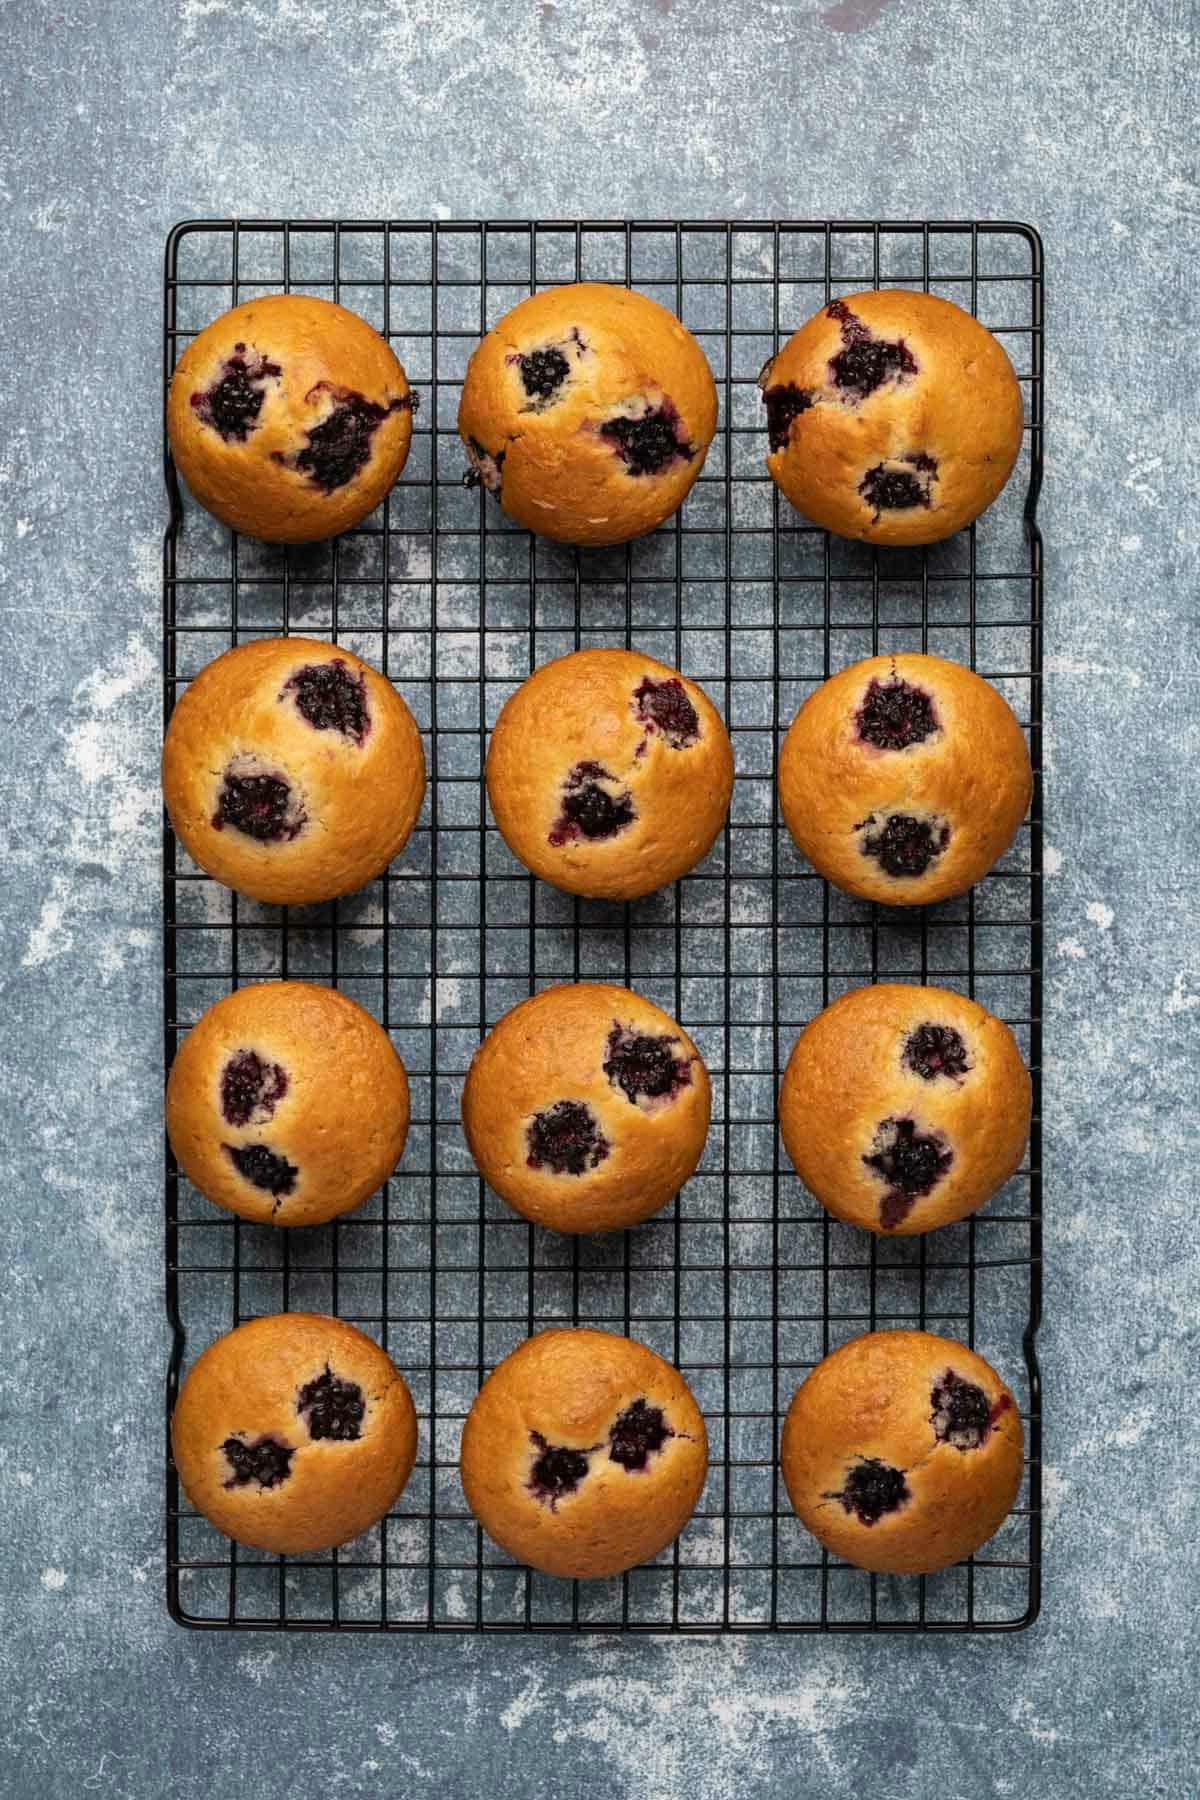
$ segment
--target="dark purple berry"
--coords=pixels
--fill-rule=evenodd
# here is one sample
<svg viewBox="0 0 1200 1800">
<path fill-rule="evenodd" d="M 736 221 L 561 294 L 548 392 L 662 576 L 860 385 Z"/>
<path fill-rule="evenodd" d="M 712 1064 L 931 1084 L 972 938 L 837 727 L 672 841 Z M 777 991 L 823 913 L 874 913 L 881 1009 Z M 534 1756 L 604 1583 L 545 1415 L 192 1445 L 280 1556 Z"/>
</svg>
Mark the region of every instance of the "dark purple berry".
<svg viewBox="0 0 1200 1800">
<path fill-rule="evenodd" d="M 273 1152 L 262 1143 L 243 1146 L 224 1146 L 240 1175 L 256 1187 L 277 1197 L 289 1194 L 294 1190 L 299 1171 L 297 1166 L 289 1163 L 286 1158 Z"/>
<path fill-rule="evenodd" d="M 305 1421 L 311 1438 L 350 1441 L 359 1439 L 367 1405 L 360 1385 L 335 1377 L 327 1364 L 323 1373 L 301 1388 L 296 1408 Z"/>
<path fill-rule="evenodd" d="M 881 463 L 868 470 L 859 485 L 859 493 L 873 510 L 876 522 L 882 510 L 907 510 L 920 506 L 927 508 L 931 505 L 931 490 L 938 466 L 935 460 L 922 454 L 911 454 L 902 459 L 910 468 L 903 469 L 889 468 Z"/>
<path fill-rule="evenodd" d="M 588 1457 L 591 1452 L 560 1446 L 551 1446 L 540 1433 L 530 1432 L 531 1441 L 538 1453 L 530 1474 L 529 1489 L 538 1499 L 548 1503 L 553 1511 L 559 1498 L 576 1490 L 589 1471 Z"/>
<path fill-rule="evenodd" d="M 560 349 L 552 346 L 532 351 L 516 357 L 526 395 L 544 404 L 556 395 L 569 373 L 569 362 Z"/>
<path fill-rule="evenodd" d="M 862 846 L 863 854 L 877 859 L 885 872 L 896 879 L 917 878 L 923 875 L 949 842 L 951 829 L 946 825 L 939 825 L 904 814 L 893 814 L 888 816 L 880 829 L 865 837 Z M 873 816 L 862 823 L 869 826 L 875 823 Z"/>
<path fill-rule="evenodd" d="M 871 1526 L 886 1514 L 899 1509 L 911 1496 L 903 1472 L 875 1458 L 863 1458 L 847 1472 L 843 1490 L 825 1496 L 840 1501 L 847 1513 L 854 1513 L 862 1524 Z"/>
<path fill-rule="evenodd" d="M 701 735 L 699 717 L 680 679 L 676 677 L 655 681 L 648 677 L 641 682 L 634 695 L 639 720 L 651 731 L 658 730 L 668 745 L 675 749 L 685 749 L 696 743 Z"/>
<path fill-rule="evenodd" d="M 220 380 L 207 390 L 196 390 L 190 397 L 190 404 L 203 421 L 217 431 L 225 441 L 244 442 L 255 427 L 264 400 L 266 379 L 281 376 L 281 367 L 260 354 L 248 353 L 246 344 L 236 344 L 232 355 L 225 362 Z"/>
<path fill-rule="evenodd" d="M 264 1436 L 250 1443 L 232 1435 L 222 1443 L 221 1448 L 233 1472 L 231 1478 L 224 1484 L 226 1488 L 248 1485 L 252 1481 L 265 1489 L 275 1488 L 291 1475 L 290 1463 L 294 1452 L 292 1448 L 269 1436 Z"/>
<path fill-rule="evenodd" d="M 491 493 L 499 495 L 502 487 L 503 467 L 507 451 L 502 449 L 493 455 L 474 437 L 469 439 L 471 465 L 464 473 L 462 480 L 464 488 L 475 489 L 482 484 Z"/>
<path fill-rule="evenodd" d="M 940 1382 L 936 1383 L 931 1391 L 932 1423 L 937 1441 L 948 1443 L 960 1451 L 978 1448 L 985 1442 L 992 1420 L 990 1403 L 984 1390 L 947 1369 Z"/>
<path fill-rule="evenodd" d="M 859 492 L 873 510 L 877 520 L 882 510 L 907 510 L 920 506 L 929 507 L 930 499 L 927 489 L 912 472 L 886 469 L 881 463 L 869 470 L 860 484 Z"/>
<path fill-rule="evenodd" d="M 634 1034 L 615 1021 L 608 1040 L 603 1069 L 611 1084 L 620 1087 L 630 1102 L 636 1104 L 639 1095 L 651 1098 L 673 1097 L 680 1089 L 692 1083 L 690 1060 L 676 1056 L 672 1047 L 680 1042 L 676 1036 Z"/>
<path fill-rule="evenodd" d="M 923 741 L 940 728 L 931 694 L 895 676 L 885 684 L 872 677 L 856 717 L 859 738 L 883 750 L 900 750 Z"/>
<path fill-rule="evenodd" d="M 852 311 L 844 300 L 838 299 L 828 304 L 826 311 L 827 316 L 838 321 L 841 327 L 843 343 L 847 345 L 868 339 L 871 335 L 869 327 Z"/>
<path fill-rule="evenodd" d="M 291 786 L 282 777 L 265 774 L 238 774 L 229 769 L 225 774 L 211 824 L 217 831 L 228 825 L 259 842 L 274 842 L 293 839 L 305 823 L 305 813 L 293 806 Z"/>
<path fill-rule="evenodd" d="M 607 421 L 599 427 L 599 435 L 615 444 L 617 453 L 632 475 L 654 474 L 678 456 L 688 461 L 696 455 L 695 449 L 677 434 L 681 423 L 678 413 L 667 403 L 660 407 L 650 409 L 639 418 L 619 417 Z"/>
<path fill-rule="evenodd" d="M 538 1171 L 547 1166 L 556 1174 L 582 1175 L 587 1169 L 596 1167 L 609 1155 L 610 1145 L 600 1132 L 597 1120 L 589 1107 L 579 1102 L 563 1100 L 534 1115 L 527 1130 L 527 1166 Z"/>
<path fill-rule="evenodd" d="M 651 1456 L 660 1450 L 667 1439 L 676 1435 L 667 1424 L 662 1410 L 649 1405 L 644 1398 L 638 1398 L 618 1416 L 611 1430 L 609 1458 L 631 1472 L 645 1470 Z"/>
<path fill-rule="evenodd" d="M 583 761 L 575 766 L 564 781 L 562 809 L 549 834 L 549 843 L 556 848 L 576 839 L 600 840 L 612 837 L 634 821 L 636 814 L 631 793 L 625 789 L 614 796 L 598 783 L 614 779 L 601 764 Z"/>
<path fill-rule="evenodd" d="M 252 1123 L 263 1124 L 273 1115 L 277 1103 L 287 1091 L 289 1077 L 280 1065 L 264 1061 L 253 1050 L 241 1050 L 225 1064 L 221 1079 L 221 1101 L 223 1116 L 230 1125 L 242 1127 Z"/>
<path fill-rule="evenodd" d="M 281 695 L 294 692 L 297 706 L 305 720 L 317 730 L 337 730 L 361 747 L 370 728 L 365 674 L 353 674 L 343 660 L 336 658 L 331 661 L 306 666 L 295 672 L 286 683 Z"/>
<path fill-rule="evenodd" d="M 336 401 L 333 411 L 323 421 L 306 432 L 307 444 L 299 451 L 273 453 L 276 459 L 295 471 L 308 475 L 314 484 L 328 494 L 351 481 L 370 459 L 372 438 L 379 425 L 394 412 L 406 409 L 415 410 L 415 396 L 410 394 L 396 399 L 384 406 L 368 401 L 362 394 L 321 381 L 305 397 L 310 402 L 319 391 L 329 392 Z"/>
<path fill-rule="evenodd" d="M 767 412 L 768 444 L 771 452 L 783 450 L 788 444 L 792 421 L 813 406 L 814 396 L 811 391 L 801 389 L 794 384 L 780 384 L 766 389 L 764 395 Z"/>
<path fill-rule="evenodd" d="M 928 1194 L 951 1166 L 954 1154 L 938 1135 L 918 1133 L 913 1118 L 889 1118 L 880 1122 L 876 1132 L 874 1153 L 863 1155 L 862 1161 L 889 1187 L 880 1204 L 880 1220 L 885 1229 L 893 1229 L 909 1215 L 917 1197 Z"/>
<path fill-rule="evenodd" d="M 903 1062 L 910 1070 L 926 1080 L 933 1080 L 940 1074 L 959 1081 L 965 1076 L 970 1066 L 964 1041 L 960 1033 L 954 1028 L 925 1022 L 907 1035 L 903 1050 Z"/>
<path fill-rule="evenodd" d="M 886 381 L 895 376 L 914 375 L 917 371 L 916 361 L 903 340 L 893 341 L 877 338 L 843 301 L 834 301 L 827 309 L 827 314 L 841 324 L 843 348 L 830 362 L 831 376 L 835 386 L 850 393 L 860 403 Z"/>
</svg>

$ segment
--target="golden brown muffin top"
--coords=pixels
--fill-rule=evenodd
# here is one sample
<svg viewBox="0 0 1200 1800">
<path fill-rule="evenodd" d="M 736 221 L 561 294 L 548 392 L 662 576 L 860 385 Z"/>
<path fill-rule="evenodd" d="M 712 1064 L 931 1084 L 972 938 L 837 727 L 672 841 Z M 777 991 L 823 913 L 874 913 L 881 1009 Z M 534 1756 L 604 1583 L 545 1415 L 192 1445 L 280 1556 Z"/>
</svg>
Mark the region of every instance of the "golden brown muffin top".
<svg viewBox="0 0 1200 1800">
<path fill-rule="evenodd" d="M 696 1506 L 707 1466 L 707 1440 L 703 1419 L 681 1374 L 646 1347 L 614 1334 L 587 1329 L 546 1330 L 525 1342 L 498 1366 L 479 1392 L 463 1430 L 461 1469 L 467 1501 L 487 1532 L 514 1555 L 545 1572 L 583 1577 L 612 1574 L 654 1555 L 677 1536 Z"/>
<path fill-rule="evenodd" d="M 685 873 L 708 852 L 724 822 L 733 787 L 733 751 L 723 722 L 703 689 L 677 671 L 639 652 L 612 648 L 582 650 L 543 665 L 506 701 L 491 737 L 485 776 L 496 824 L 512 850 L 537 876 L 569 891 L 615 899 L 648 893 Z"/>
<path fill-rule="evenodd" d="M 859 1336 L 826 1357 L 797 1389 L 784 1426 L 781 1463 L 790 1498 L 803 1523 L 828 1549 L 863 1568 L 897 1572 L 929 1572 L 972 1553 L 996 1531 L 1014 1503 L 1023 1468 L 1021 1420 L 1013 1395 L 989 1363 L 962 1344 L 924 1331 L 886 1331 Z"/>
<path fill-rule="evenodd" d="M 1032 768 L 1024 735 L 1010 706 L 992 685 L 961 664 L 914 652 L 868 657 L 832 676 L 806 698 L 785 738 L 779 761 L 779 792 L 785 821 L 798 846 L 820 872 L 844 890 L 890 905 L 925 905 L 961 892 L 982 878 L 1009 847 L 1026 813 L 1032 793 Z"/>
<path fill-rule="evenodd" d="M 411 445 L 413 398 L 403 368 L 388 344 L 363 318 L 330 301 L 309 295 L 273 294 L 251 298 L 213 321 L 186 347 L 173 373 L 168 398 L 167 427 L 178 468 L 200 503 L 233 528 L 271 542 L 303 542 L 335 535 L 371 512 L 399 474 Z"/>
<path fill-rule="evenodd" d="M 973 1000 L 945 988 L 883 983 L 854 990 L 834 1001 L 804 1028 L 791 1054 L 780 1093 L 780 1124 L 785 1146 L 801 1180 L 835 1216 L 876 1233 L 912 1236 L 954 1221 L 980 1208 L 1019 1167 L 1028 1137 L 1033 1089 L 1011 1029 Z"/>
</svg>

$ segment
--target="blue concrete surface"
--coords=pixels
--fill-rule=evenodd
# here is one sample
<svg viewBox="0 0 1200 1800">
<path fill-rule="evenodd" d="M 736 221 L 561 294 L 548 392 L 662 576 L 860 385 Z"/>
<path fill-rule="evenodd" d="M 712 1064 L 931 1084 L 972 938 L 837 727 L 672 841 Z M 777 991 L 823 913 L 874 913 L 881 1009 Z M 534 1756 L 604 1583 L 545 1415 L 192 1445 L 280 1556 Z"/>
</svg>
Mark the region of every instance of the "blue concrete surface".
<svg viewBox="0 0 1200 1800">
<path fill-rule="evenodd" d="M 1174 1796 L 1197 1792 L 1194 1640 L 1198 1527 L 1192 1417 L 1199 1289 L 1193 1228 L 1200 972 L 1196 933 L 1197 535 L 1195 10 L 1188 0 L 992 0 L 613 1 L 180 0 L 169 6 L 29 2 L 6 17 L 0 356 L 8 403 L 0 436 L 0 587 L 4 642 L 3 889 L 0 905 L 6 1178 L 0 1228 L 7 1352 L 0 1367 L 0 1494 L 10 1552 L 0 1579 L 0 1791 L 15 1796 L 383 1795 L 634 1794 L 669 1800 L 771 1796 Z M 158 277 L 162 237 L 176 217 L 268 213 L 302 216 L 1014 216 L 1039 224 L 1048 242 L 1047 682 L 1048 1008 L 1046 1091 L 1046 1603 L 1039 1627 L 1013 1640 L 648 1642 L 327 1640 L 182 1635 L 165 1617 L 161 1561 L 160 1041 L 158 981 Z"/>
</svg>

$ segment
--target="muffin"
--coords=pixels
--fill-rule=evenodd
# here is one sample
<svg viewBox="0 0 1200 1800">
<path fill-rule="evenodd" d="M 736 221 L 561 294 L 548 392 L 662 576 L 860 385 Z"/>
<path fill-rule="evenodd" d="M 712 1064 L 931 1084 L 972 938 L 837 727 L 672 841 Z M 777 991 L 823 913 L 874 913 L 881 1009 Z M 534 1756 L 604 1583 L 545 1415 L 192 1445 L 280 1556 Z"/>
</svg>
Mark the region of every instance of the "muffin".
<svg viewBox="0 0 1200 1800">
<path fill-rule="evenodd" d="M 469 460 L 468 485 L 485 484 L 515 522 L 544 536 L 572 544 L 598 546 L 618 543 L 653 530 L 679 508 L 699 474 L 717 425 L 717 394 L 711 370 L 697 341 L 672 313 L 640 293 L 603 284 L 581 283 L 543 291 L 515 306 L 487 335 L 470 359 L 457 419 Z"/>
<path fill-rule="evenodd" d="M 249 1220 L 283 1226 L 315 1226 L 356 1207 L 390 1177 L 403 1151 L 410 1118 L 409 1086 L 404 1066 L 383 1029 L 356 1003 L 334 990 L 291 980 L 243 987 L 212 1005 L 184 1039 L 173 1061 L 167 1086 L 166 1125 L 174 1155 L 189 1180 L 214 1203 Z"/>
<path fill-rule="evenodd" d="M 306 295 L 275 294 L 258 297 L 235 307 L 206 327 L 185 349 L 170 381 L 166 425 L 176 466 L 199 504 L 232 529 L 269 542 L 298 543 L 332 537 L 359 523 L 382 501 L 401 473 L 409 452 L 415 401 L 400 363 L 384 339 L 359 316 L 332 302 Z"/>
<path fill-rule="evenodd" d="M 1023 401 L 1019 382 L 1000 342 L 954 303 L 921 292 L 886 290 L 859 293 L 826 305 L 794 334 L 758 377 L 767 410 L 770 474 L 787 499 L 805 518 L 843 536 L 892 545 L 925 544 L 947 537 L 971 522 L 998 497 L 1013 470 L 1023 435 Z"/>
<path fill-rule="evenodd" d="M 663 1010 L 623 987 L 580 983 L 546 989 L 507 1012 L 475 1053 L 463 1090 L 462 1115 L 468 1145 L 484 1179 L 515 1210 L 533 1222 L 564 1233 L 602 1232 L 636 1225 L 663 1207 L 693 1174 L 704 1149 L 710 1120 L 711 1092 L 707 1070 L 693 1042 Z"/>
<path fill-rule="evenodd" d="M 959 1219 L 980 1209 L 1020 1167 L 1031 1119 L 1031 1083 L 1011 1029 L 971 999 L 942 988 L 884 984 L 856 989 L 835 1001 L 806 1026 L 792 1051 L 781 1088 L 779 1112 L 783 1143 L 803 1184 L 833 1216 L 878 1234 L 918 1235 Z"/>
<path fill-rule="evenodd" d="M 487 789 L 495 821 L 509 848 L 533 874 L 568 892 L 612 900 L 628 900 L 651 892 L 687 873 L 709 852 L 725 821 L 733 789 L 733 752 L 725 725 L 702 689 L 676 671 L 636 651 L 591 648 L 542 665 L 504 704 L 492 734 L 486 764 Z"/>
<path fill-rule="evenodd" d="M 991 685 L 965 667 L 925 654 L 871 657 L 831 677 L 805 700 L 786 737 L 779 759 L 779 790 L 783 817 L 796 844 L 821 875 L 846 892 L 890 906 L 926 905 L 963 892 L 983 878 L 1010 846 L 1028 810 L 1033 784 L 1029 753 L 1020 725 L 1006 701 Z"/>
<path fill-rule="evenodd" d="M 304 1312 L 259 1317 L 222 1336 L 201 1355 L 184 1381 L 174 1412 L 171 1431 L 173 1453 L 180 1480 L 191 1504 L 220 1531 L 240 1543 L 288 1556 L 327 1549 L 354 1539 L 389 1512 L 409 1479 L 416 1455 L 417 1421 L 408 1386 L 385 1352 L 359 1330 L 334 1318 Z"/>
<path fill-rule="evenodd" d="M 624 1337 L 589 1329 L 558 1329 L 534 1335 L 498 1365 L 479 1391 L 463 1428 L 460 1470 L 466 1501 L 485 1532 L 510 1555 L 548 1574 L 581 1579 L 611 1576 L 657 1555 L 683 1531 L 700 1497 L 708 1467 L 705 1423 L 679 1371 L 648 1349 Z"/>
<path fill-rule="evenodd" d="M 802 1523 L 828 1551 L 861 1568 L 888 1573 L 931 1573 L 972 1554 L 999 1529 L 1016 1499 L 1023 1470 L 1022 1424 L 1012 1393 L 987 1362 L 958 1342 L 920 1331 L 894 1330 L 861 1335 L 828 1355 L 798 1388 L 789 1409 L 782 1437 L 781 1467 L 791 1502 Z"/>
<path fill-rule="evenodd" d="M 258 900 L 285 905 L 315 903 L 355 890 L 380 874 L 406 844 L 419 813 L 426 783 L 420 734 L 406 704 L 387 679 L 344 647 L 300 638 L 249 641 L 222 654 L 200 672 L 177 701 L 167 729 L 162 766 L 165 801 L 174 830 L 193 860 L 218 881 Z"/>
</svg>

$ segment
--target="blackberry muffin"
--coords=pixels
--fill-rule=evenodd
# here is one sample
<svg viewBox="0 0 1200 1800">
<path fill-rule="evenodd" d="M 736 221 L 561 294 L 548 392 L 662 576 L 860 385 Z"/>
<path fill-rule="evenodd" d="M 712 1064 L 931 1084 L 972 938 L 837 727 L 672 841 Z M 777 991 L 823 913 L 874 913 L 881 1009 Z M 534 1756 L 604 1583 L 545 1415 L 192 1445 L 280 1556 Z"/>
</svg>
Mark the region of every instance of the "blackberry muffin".
<svg viewBox="0 0 1200 1800">
<path fill-rule="evenodd" d="M 891 906 L 926 905 L 963 892 L 983 878 L 1010 846 L 1029 807 L 1033 783 L 1029 753 L 1020 725 L 1006 701 L 991 685 L 965 667 L 925 654 L 872 657 L 832 676 L 806 699 L 786 736 L 779 759 L 779 791 L 783 817 L 797 845 L 820 874 L 848 893 Z"/>
<path fill-rule="evenodd" d="M 770 474 L 791 504 L 808 520 L 846 537 L 893 545 L 925 544 L 944 538 L 966 526 L 998 497 L 1013 470 L 1023 437 L 1023 401 L 1019 382 L 1000 342 L 968 313 L 948 301 L 921 292 L 889 290 L 864 292 L 831 302 L 805 323 L 758 377 L 767 412 Z"/>
<path fill-rule="evenodd" d="M 415 403 L 402 366 L 384 339 L 359 316 L 332 302 L 306 295 L 275 294 L 258 297 L 231 309 L 203 330 L 186 348 L 173 373 L 167 403 L 167 430 L 176 465 L 198 503 L 232 529 L 269 542 L 302 543 L 331 537 L 359 523 L 384 499 L 402 471 L 410 448 Z"/>
<path fill-rule="evenodd" d="M 579 1579 L 609 1577 L 655 1556 L 681 1533 L 699 1500 L 708 1466 L 705 1423 L 681 1374 L 649 1349 L 624 1337 L 589 1329 L 558 1329 L 534 1335 L 498 1365 L 479 1391 L 463 1429 L 460 1471 L 467 1504 L 487 1534 L 512 1556 L 548 1574 Z"/>
<path fill-rule="evenodd" d="M 571 1234 L 616 1230 L 635 1225 L 663 1207 L 692 1175 L 703 1152 L 710 1122 L 711 1094 L 707 1070 L 693 1042 L 664 1011 L 623 987 L 580 983 L 547 989 L 507 1012 L 475 1053 L 464 1087 L 461 1112 L 469 1148 L 484 1179 L 515 1210 L 538 1225 Z"/>
<path fill-rule="evenodd" d="M 783 1143 L 804 1186 L 837 1218 L 881 1235 L 918 1235 L 964 1217 L 982 1207 L 1019 1168 L 1029 1136 L 1032 1085 L 1011 1029 L 971 999 L 942 988 L 884 984 L 856 989 L 833 1002 L 804 1028 L 792 1052 L 781 1087 L 779 1113 Z"/>
<path fill-rule="evenodd" d="M 381 873 L 407 842 L 420 810 L 425 788 L 424 755 L 418 730 L 405 702 L 384 676 L 340 646 L 295 637 L 251 641 L 229 650 L 203 669 L 177 701 L 165 737 L 162 767 L 165 801 L 173 827 L 191 858 L 218 881 L 256 899 L 281 905 L 317 903 L 357 889 Z"/>
<path fill-rule="evenodd" d="M 543 291 L 517 305 L 488 333 L 470 359 L 457 420 L 469 460 L 468 485 L 486 485 L 510 517 L 531 531 L 566 543 L 595 546 L 619 543 L 653 530 L 679 508 L 700 472 L 717 425 L 717 394 L 711 370 L 697 341 L 672 313 L 639 292 L 603 284 L 581 283 Z"/>
<path fill-rule="evenodd" d="M 304 1312 L 252 1319 L 216 1341 L 199 1358 L 184 1381 L 171 1422 L 172 1449 L 180 1480 L 191 1504 L 219 1530 L 239 1543 L 293 1556 L 339 1546 L 363 1533 L 390 1510 L 408 1481 L 417 1453 L 417 1421 L 408 1386 L 385 1352 L 359 1330 L 334 1318 Z"/>
<path fill-rule="evenodd" d="M 495 821 L 509 848 L 532 873 L 569 893 L 625 901 L 653 891 L 687 873 L 709 852 L 724 823 L 732 794 L 734 769 L 731 742 L 722 720 L 703 690 L 673 669 L 633 650 L 582 650 L 541 666 L 504 704 L 492 734 L 486 764 L 487 789 Z"/>
<path fill-rule="evenodd" d="M 1012 1393 L 986 1361 L 956 1341 L 919 1331 L 894 1330 L 861 1335 L 828 1355 L 796 1390 L 782 1434 L 781 1468 L 791 1502 L 802 1523 L 828 1551 L 863 1569 L 892 1573 L 931 1573 L 976 1552 L 1001 1526 L 1016 1500 L 1023 1469 L 1023 1428 Z"/>
<path fill-rule="evenodd" d="M 242 987 L 209 1008 L 183 1041 L 173 1062 L 167 1086 L 166 1123 L 172 1149 L 187 1178 L 213 1203 L 247 1219 L 283 1226 L 316 1226 L 359 1205 L 391 1176 L 404 1149 L 410 1117 L 409 1084 L 404 1066 L 383 1029 L 356 1003 L 334 990 L 291 980 Z"/>
</svg>

